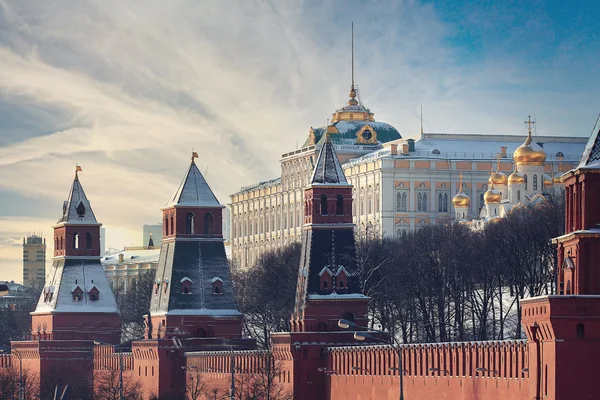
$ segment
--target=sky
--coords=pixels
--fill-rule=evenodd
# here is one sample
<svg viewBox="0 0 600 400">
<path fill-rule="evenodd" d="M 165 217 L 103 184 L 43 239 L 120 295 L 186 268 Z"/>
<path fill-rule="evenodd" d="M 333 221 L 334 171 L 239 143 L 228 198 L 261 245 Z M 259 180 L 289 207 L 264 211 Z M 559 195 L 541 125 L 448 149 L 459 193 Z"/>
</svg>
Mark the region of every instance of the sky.
<svg viewBox="0 0 600 400">
<path fill-rule="evenodd" d="M 355 25 L 355 74 L 363 102 L 375 113 L 376 120 L 393 124 L 405 138 L 418 135 L 422 105 L 425 132 L 523 134 L 526 115 L 536 117 L 537 134 L 588 136 L 599 111 L 597 96 L 600 86 L 600 41 L 596 20 L 600 12 L 599 1 L 426 1 L 406 0 L 376 1 L 288 0 L 168 1 L 68 1 L 0 0 L 0 280 L 21 280 L 22 238 L 30 232 L 40 232 L 52 243 L 52 225 L 58 221 L 78 163 L 83 169 L 80 178 L 97 218 L 105 225 L 107 247 L 141 246 L 142 224 L 160 222 L 160 209 L 174 193 L 187 168 L 192 150 L 200 153 L 197 162 L 221 203 L 229 203 L 229 195 L 243 186 L 278 176 L 280 156 L 304 142 L 311 126 L 320 126 L 347 100 L 351 76 L 350 26 Z"/>
</svg>

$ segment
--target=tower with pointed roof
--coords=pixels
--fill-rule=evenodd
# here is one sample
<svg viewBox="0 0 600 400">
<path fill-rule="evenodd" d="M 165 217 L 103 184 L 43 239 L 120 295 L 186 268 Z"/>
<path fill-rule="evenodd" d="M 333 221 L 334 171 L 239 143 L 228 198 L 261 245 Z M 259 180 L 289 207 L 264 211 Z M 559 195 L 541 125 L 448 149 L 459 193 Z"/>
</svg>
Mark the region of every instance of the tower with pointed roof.
<svg viewBox="0 0 600 400">
<path fill-rule="evenodd" d="M 310 183 L 305 190 L 304 197 L 305 214 L 302 241 L 302 254 L 299 272 L 295 307 L 292 317 L 292 328 L 294 332 L 324 332 L 338 330 L 337 323 L 339 319 L 349 319 L 361 325 L 366 323 L 368 297 L 363 295 L 360 286 L 358 273 L 352 216 L 352 186 L 347 182 L 331 141 L 327 138 L 320 152 Z"/>
<path fill-rule="evenodd" d="M 53 264 L 47 274 L 46 281 L 35 311 L 32 314 L 32 334 L 35 339 L 54 340 L 88 340 L 95 339 L 110 343 L 119 343 L 121 334 L 120 314 L 113 294 L 100 261 L 100 224 L 97 220 L 82 186 L 77 172 L 82 168 L 77 168 L 68 199 L 63 205 L 62 216 L 54 227 L 54 255 Z"/>
<path fill-rule="evenodd" d="M 184 178 L 175 194 L 162 210 L 163 218 L 163 237 L 147 323 L 146 338 L 204 338 L 208 337 L 227 338 L 241 338 L 241 315 L 234 300 L 232 284 L 222 236 L 222 213 L 224 206 L 220 204 L 196 165 L 194 159 L 198 155 L 194 153 L 189 167 Z"/>
</svg>

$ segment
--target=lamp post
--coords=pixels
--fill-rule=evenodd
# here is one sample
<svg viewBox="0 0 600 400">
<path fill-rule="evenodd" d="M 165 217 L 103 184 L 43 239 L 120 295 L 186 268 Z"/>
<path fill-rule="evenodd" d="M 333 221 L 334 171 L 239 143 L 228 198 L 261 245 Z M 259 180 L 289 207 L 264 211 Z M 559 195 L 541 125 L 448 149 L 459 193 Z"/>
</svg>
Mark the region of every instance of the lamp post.
<svg viewBox="0 0 600 400">
<path fill-rule="evenodd" d="M 114 345 L 103 342 L 97 341 L 95 340 L 93 343 L 98 346 L 103 345 L 107 345 L 118 349 L 119 361 L 119 400 L 124 400 L 123 376 L 123 358 L 121 345 Z"/>
<path fill-rule="evenodd" d="M 9 348 L 1 347 L 0 349 L 0 353 L 7 353 L 14 354 L 18 357 L 19 361 L 19 400 L 24 400 L 24 386 L 23 377 L 22 360 L 22 356 L 20 352 L 16 349 L 14 348 Z"/>
<path fill-rule="evenodd" d="M 390 334 L 395 344 L 398 360 L 398 368 L 390 368 L 390 370 L 398 370 L 399 374 L 399 399 L 404 400 L 403 387 L 403 374 L 404 372 L 402 368 L 402 349 L 400 344 L 394 336 Z M 389 334 L 389 332 L 363 326 L 359 326 L 352 321 L 341 319 L 338 322 L 338 326 L 343 329 L 365 329 L 373 332 Z M 354 332 L 354 340 L 363 341 L 367 339 L 388 344 L 388 341 L 373 336 L 366 332 Z"/>
</svg>

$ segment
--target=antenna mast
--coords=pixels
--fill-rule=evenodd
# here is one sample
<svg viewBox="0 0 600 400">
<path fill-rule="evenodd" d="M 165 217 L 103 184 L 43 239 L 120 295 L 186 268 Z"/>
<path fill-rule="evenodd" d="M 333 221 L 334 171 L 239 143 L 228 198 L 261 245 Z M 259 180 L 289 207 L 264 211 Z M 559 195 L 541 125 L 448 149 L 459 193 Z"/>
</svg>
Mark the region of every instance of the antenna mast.
<svg viewBox="0 0 600 400">
<path fill-rule="evenodd" d="M 352 59 L 351 60 L 352 80 L 352 88 L 354 88 L 354 33 L 353 35 L 354 29 L 353 30 L 354 27 L 353 22 L 352 20 L 351 39 L 351 55 Z"/>
</svg>

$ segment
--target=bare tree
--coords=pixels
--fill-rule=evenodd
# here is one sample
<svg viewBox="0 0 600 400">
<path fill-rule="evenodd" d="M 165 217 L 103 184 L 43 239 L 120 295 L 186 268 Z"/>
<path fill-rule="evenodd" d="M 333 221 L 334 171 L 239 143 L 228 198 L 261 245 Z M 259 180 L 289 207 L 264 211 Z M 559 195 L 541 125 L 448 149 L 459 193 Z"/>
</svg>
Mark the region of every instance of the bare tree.
<svg viewBox="0 0 600 400">
<path fill-rule="evenodd" d="M 3 400 L 15 400 L 19 399 L 20 383 L 20 376 L 18 368 L 12 367 L 13 368 L 0 369 L 0 392 Z M 23 371 L 23 396 L 24 400 L 30 400 L 39 399 L 39 381 L 38 377 L 25 368 Z"/>
<path fill-rule="evenodd" d="M 120 400 L 120 372 L 118 367 L 116 368 L 108 368 L 94 371 L 94 400 Z M 129 377 L 125 376 L 123 380 L 123 398 L 126 400 L 142 400 L 142 390 L 140 382 Z"/>
</svg>

